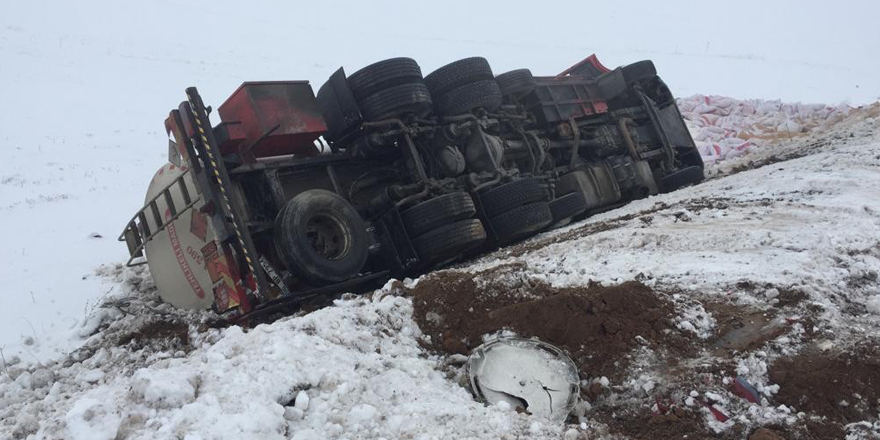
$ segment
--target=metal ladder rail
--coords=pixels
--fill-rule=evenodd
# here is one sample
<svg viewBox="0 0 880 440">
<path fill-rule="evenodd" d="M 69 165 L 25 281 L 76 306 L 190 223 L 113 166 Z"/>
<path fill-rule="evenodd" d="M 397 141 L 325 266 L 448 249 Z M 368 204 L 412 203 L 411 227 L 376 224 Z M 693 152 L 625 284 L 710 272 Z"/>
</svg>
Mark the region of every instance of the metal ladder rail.
<svg viewBox="0 0 880 440">
<path fill-rule="evenodd" d="M 217 190 L 212 192 L 219 203 L 216 207 L 222 214 L 232 233 L 231 244 L 237 256 L 239 266 L 244 269 L 242 273 L 242 281 L 249 274 L 253 276 L 256 288 L 252 293 L 261 301 L 265 299 L 268 283 L 264 271 L 257 266 L 259 257 L 247 226 L 241 219 L 241 215 L 232 203 L 230 193 L 233 186 L 216 142 L 210 123 L 207 110 L 195 86 L 186 89 L 187 101 L 190 113 L 187 117 L 192 123 L 195 133 L 192 144 L 193 149 L 198 152 L 198 156 L 202 160 L 206 174 L 213 175 L 213 181 L 208 184 Z M 242 311 L 247 312 L 251 310 L 250 299 L 243 297 Z"/>
<path fill-rule="evenodd" d="M 134 215 L 120 235 L 117 241 L 125 241 L 129 249 L 130 257 L 126 263 L 128 267 L 145 264 L 147 261 L 132 263 L 133 259 L 144 256 L 143 250 L 147 243 L 183 214 L 200 201 L 201 197 L 192 198 L 184 178 L 189 172 L 189 168 L 149 201 Z M 185 205 L 178 211 L 175 205 L 170 191 L 176 184 L 179 188 Z M 163 197 L 171 215 L 168 219 L 162 220 L 156 201 Z M 149 210 L 152 215 L 156 226 L 155 231 L 150 228 L 146 212 Z"/>
</svg>

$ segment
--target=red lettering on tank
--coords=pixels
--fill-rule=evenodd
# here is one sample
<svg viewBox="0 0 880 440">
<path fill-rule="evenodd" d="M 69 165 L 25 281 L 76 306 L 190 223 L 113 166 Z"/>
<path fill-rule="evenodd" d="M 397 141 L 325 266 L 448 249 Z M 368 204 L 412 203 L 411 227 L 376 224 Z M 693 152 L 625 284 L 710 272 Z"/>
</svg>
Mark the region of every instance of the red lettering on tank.
<svg viewBox="0 0 880 440">
<path fill-rule="evenodd" d="M 168 224 L 167 228 L 174 253 L 178 263 L 187 281 L 198 298 L 204 298 L 205 294 L 198 282 L 186 259 L 185 254 L 181 246 L 173 222 Z M 165 211 L 166 220 L 171 214 L 169 209 Z"/>
</svg>

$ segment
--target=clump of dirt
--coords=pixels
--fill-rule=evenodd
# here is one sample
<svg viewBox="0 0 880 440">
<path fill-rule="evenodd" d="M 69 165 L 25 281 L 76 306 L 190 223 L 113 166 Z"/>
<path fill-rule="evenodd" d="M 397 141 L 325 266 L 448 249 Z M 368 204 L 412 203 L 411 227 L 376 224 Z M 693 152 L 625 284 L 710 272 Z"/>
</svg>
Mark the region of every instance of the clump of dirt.
<svg viewBox="0 0 880 440">
<path fill-rule="evenodd" d="M 705 438 L 707 432 L 702 423 L 700 414 L 681 407 L 677 406 L 664 414 L 658 414 L 645 411 L 641 415 L 619 418 L 612 418 L 607 421 L 614 432 L 623 435 L 628 439 L 639 440 Z"/>
<path fill-rule="evenodd" d="M 781 386 L 774 400 L 778 402 L 815 416 L 826 417 L 825 426 L 816 425 L 815 429 L 827 432 L 829 436 L 824 438 L 842 438 L 844 434 L 844 425 L 865 420 L 875 420 L 880 408 L 880 349 L 873 344 L 854 347 L 846 352 L 832 354 L 815 351 L 808 352 L 792 357 L 780 359 L 772 365 L 769 372 L 771 381 Z"/>
<path fill-rule="evenodd" d="M 706 198 L 691 199 L 683 202 L 686 209 L 690 211 L 698 212 L 704 210 L 725 210 L 732 204 L 737 204 L 737 201 L 730 198 L 722 197 L 704 197 Z"/>
<path fill-rule="evenodd" d="M 117 341 L 117 345 L 122 346 L 128 346 L 134 350 L 138 350 L 148 346 L 152 346 L 163 349 L 171 349 L 188 351 L 191 347 L 189 336 L 189 328 L 187 324 L 181 322 L 164 320 L 156 320 L 148 323 L 130 332 L 121 335 Z"/>
<path fill-rule="evenodd" d="M 596 285 L 562 288 L 555 288 L 541 281 L 518 278 L 493 278 L 493 274 L 472 274 L 448 271 L 433 274 L 420 281 L 410 292 L 414 298 L 415 316 L 422 331 L 431 336 L 432 348 L 452 354 L 466 354 L 482 343 L 482 336 L 507 329 L 526 337 L 535 337 L 567 350 L 586 376 L 607 376 L 613 380 L 623 374 L 626 355 L 640 344 L 656 344 L 668 349 L 687 348 L 688 340 L 669 330 L 674 309 L 672 303 L 640 282 L 634 281 L 608 287 Z"/>
<path fill-rule="evenodd" d="M 753 282 L 748 280 L 744 280 L 736 284 L 737 288 L 751 292 L 754 292 L 759 289 L 767 290 L 776 288 L 777 293 L 775 306 L 778 308 L 791 307 L 797 306 L 808 299 L 807 293 L 793 287 L 778 286 L 771 283 L 765 283 L 760 286 Z"/>
<path fill-rule="evenodd" d="M 809 416 L 801 424 L 758 426 L 738 423 L 721 433 L 709 433 L 702 412 L 681 405 L 689 391 L 721 387 L 722 379 L 735 375 L 738 357 L 759 349 L 789 332 L 796 325 L 803 325 L 809 338 L 814 324 L 807 293 L 794 288 L 743 281 L 737 288 L 762 292 L 774 288 L 778 291 L 776 307 L 757 309 L 719 301 L 702 304 L 716 320 L 714 335 L 707 339 L 694 338 L 673 328 L 676 311 L 670 292 L 658 292 L 636 280 L 606 287 L 591 283 L 586 286 L 556 288 L 524 273 L 521 262 L 474 273 L 443 271 L 427 275 L 405 292 L 413 297 L 414 316 L 422 331 L 430 337 L 429 348 L 450 354 L 467 354 L 483 342 L 483 336 L 507 329 L 526 337 L 536 337 L 566 350 L 579 367 L 583 379 L 605 376 L 614 384 L 626 384 L 646 362 L 638 353 L 650 353 L 651 366 L 663 379 L 654 390 L 636 394 L 626 387 L 603 386 L 597 381 L 582 390 L 582 397 L 593 405 L 592 419 L 606 426 L 615 435 L 633 439 L 698 438 L 777 440 L 781 438 L 809 440 L 844 437 L 846 424 L 875 420 L 880 409 L 880 348 L 867 344 L 836 353 L 815 350 L 776 360 L 770 368 L 768 383 L 780 385 L 779 393 L 768 398 L 771 406 L 785 405 Z M 748 404 L 736 400 L 729 409 L 734 417 Z M 794 309 L 799 311 L 795 319 L 788 312 Z M 672 404 L 660 404 L 662 395 Z"/>
<path fill-rule="evenodd" d="M 777 432 L 773 430 L 766 428 L 762 427 L 754 431 L 748 438 L 748 440 L 784 440 L 784 438 Z"/>
<path fill-rule="evenodd" d="M 792 307 L 800 304 L 808 299 L 807 295 L 802 291 L 797 289 L 777 287 L 779 294 L 777 298 L 778 302 L 776 304 L 777 307 Z"/>
<path fill-rule="evenodd" d="M 732 351 L 744 352 L 755 349 L 780 336 L 789 330 L 789 325 L 785 320 L 774 318 L 772 313 L 747 308 L 726 303 L 709 303 L 705 306 L 717 320 L 716 337 L 708 340 L 708 348 L 712 354 L 722 357 Z"/>
</svg>

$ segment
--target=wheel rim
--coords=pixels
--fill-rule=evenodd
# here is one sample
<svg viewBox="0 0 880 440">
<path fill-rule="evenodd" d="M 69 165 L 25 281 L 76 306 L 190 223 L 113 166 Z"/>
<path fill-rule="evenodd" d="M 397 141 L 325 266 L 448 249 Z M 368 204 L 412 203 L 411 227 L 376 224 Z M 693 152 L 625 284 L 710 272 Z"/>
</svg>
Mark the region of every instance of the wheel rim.
<svg viewBox="0 0 880 440">
<path fill-rule="evenodd" d="M 306 225 L 306 234 L 313 249 L 321 256 L 329 260 L 334 261 L 344 258 L 349 252 L 351 245 L 351 236 L 343 221 L 336 216 L 331 214 L 318 214 L 309 219 Z"/>
</svg>

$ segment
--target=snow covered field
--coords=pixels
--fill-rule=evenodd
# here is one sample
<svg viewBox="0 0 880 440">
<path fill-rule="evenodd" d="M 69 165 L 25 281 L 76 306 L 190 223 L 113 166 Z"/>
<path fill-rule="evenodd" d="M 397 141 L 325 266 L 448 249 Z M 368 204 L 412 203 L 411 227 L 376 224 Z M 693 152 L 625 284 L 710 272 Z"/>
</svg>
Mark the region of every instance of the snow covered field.
<svg viewBox="0 0 880 440">
<path fill-rule="evenodd" d="M 413 318 L 413 303 L 394 282 L 368 297 L 341 299 L 334 306 L 243 332 L 241 328 L 211 329 L 208 314 L 181 314 L 159 303 L 147 272 L 108 265 L 94 275 L 113 286 L 115 301 L 99 311 L 85 335 L 99 328 L 71 357 L 42 365 L 11 364 L 0 377 L 1 436 L 48 438 L 441 438 L 450 436 L 468 438 L 603 438 L 617 431 L 600 417 L 609 400 L 596 400 L 583 425 L 558 426 L 476 403 L 455 378 L 462 375 L 458 358 L 428 353 L 419 343 L 426 338 Z M 880 203 L 874 195 L 880 182 L 880 137 L 876 126 L 880 108 L 857 111 L 829 130 L 754 151 L 730 161 L 741 165 L 773 157 L 788 158 L 671 193 L 646 199 L 483 257 L 451 271 L 473 271 L 487 282 L 503 281 L 510 273 L 492 280 L 490 268 L 523 262 L 514 278 L 546 282 L 554 286 L 584 285 L 591 280 L 609 284 L 637 278 L 660 292 L 669 292 L 675 305 L 674 332 L 697 342 L 721 337 L 722 315 L 714 312 L 711 304 L 721 303 L 771 313 L 788 325 L 756 346 L 730 354 L 736 372 L 763 392 L 763 400 L 750 406 L 726 389 L 723 381 L 681 384 L 670 372 L 659 370 L 651 359 L 666 349 L 650 344 L 619 381 L 609 383 L 613 398 L 649 412 L 652 404 L 643 394 L 669 396 L 685 408 L 695 397 L 708 399 L 732 419 L 722 423 L 707 409 L 694 409 L 705 432 L 737 437 L 755 426 L 798 427 L 812 416 L 773 402 L 780 387 L 768 376 L 768 366 L 776 360 L 813 349 L 842 352 L 880 336 L 880 290 L 876 281 L 880 265 Z M 878 433 L 877 418 L 847 427 L 851 438 Z M 799 292 L 804 298 L 793 304 L 780 305 L 780 292 Z M 696 358 L 709 364 L 717 354 L 706 351 Z"/>
<path fill-rule="evenodd" d="M 554 74 L 594 52 L 610 67 L 650 57 L 678 97 L 710 92 L 728 96 L 858 105 L 880 98 L 880 59 L 869 54 L 880 53 L 880 30 L 872 19 L 880 14 L 878 2 L 849 2 L 846 7 L 819 1 L 743 2 L 727 5 L 688 2 L 597 3 L 586 6 L 578 2 L 537 9 L 527 3 L 506 3 L 504 8 L 470 2 L 445 2 L 442 8 L 427 8 L 416 3 L 260 2 L 243 8 L 240 2 L 194 1 L 180 5 L 159 1 L 122 3 L 105 0 L 61 2 L 40 0 L 3 5 L 0 17 L 0 147 L 0 224 L 7 233 L 0 255 L 0 307 L 11 312 L 0 324 L 0 348 L 36 361 L 71 351 L 70 331 L 109 288 L 91 274 L 96 265 L 123 260 L 126 249 L 114 240 L 124 223 L 141 204 L 148 180 L 165 161 L 164 117 L 183 97 L 183 88 L 196 84 L 209 104 L 218 105 L 245 80 L 308 79 L 318 87 L 340 64 L 351 72 L 374 61 L 393 56 L 414 56 L 426 73 L 452 60 L 477 54 L 487 57 L 497 72 L 531 65 L 537 74 Z M 530 31 L 552 21 L 553 32 Z M 190 32 L 196 22 L 204 34 Z M 559 10 L 583 13 L 558 14 Z"/>
<path fill-rule="evenodd" d="M 727 4 L 676 2 L 590 5 L 588 32 L 580 14 L 557 13 L 585 7 L 578 2 L 544 11 L 525 4 L 494 5 L 448 2 L 433 12 L 418 4 L 259 3 L 247 7 L 231 2 L 33 2 L 0 7 L 0 225 L 6 233 L 0 252 L 0 355 L 0 438 L 447 438 L 605 438 L 613 435 L 646 438 L 616 426 L 607 414 L 657 412 L 653 398 L 668 397 L 692 412 L 699 434 L 742 438 L 755 427 L 767 425 L 802 435 L 814 412 L 779 403 L 789 398 L 770 371 L 802 352 L 848 353 L 877 337 L 880 325 L 879 234 L 880 143 L 877 108 L 857 108 L 880 99 L 880 29 L 873 23 L 880 12 L 877 2 L 742 2 Z M 159 303 L 148 272 L 119 268 L 127 251 L 115 236 L 141 202 L 150 176 L 165 160 L 162 118 L 182 99 L 185 86 L 197 85 L 209 104 L 218 105 L 242 80 L 309 79 L 316 87 L 341 64 L 350 72 L 379 59 L 402 55 L 415 57 L 426 73 L 451 60 L 477 54 L 487 57 L 497 72 L 530 65 L 539 75 L 555 73 L 595 51 L 609 67 L 650 57 L 675 94 L 714 179 L 700 186 L 634 203 L 455 268 L 497 283 L 493 270 L 511 264 L 524 268 L 516 277 L 559 287 L 641 280 L 675 305 L 671 331 L 698 347 L 691 364 L 720 363 L 726 374 L 742 375 L 763 391 L 764 400 L 751 406 L 730 393 L 719 373 L 689 388 L 684 377 L 651 367 L 668 349 L 660 344 L 627 354 L 636 360 L 595 399 L 583 425 L 556 426 L 478 404 L 461 385 L 460 358 L 424 349 L 426 334 L 418 325 L 408 287 L 389 286 L 369 297 L 345 299 L 331 307 L 249 330 L 211 328 L 208 314 L 182 314 Z M 756 313 L 787 325 L 750 347 L 719 355 L 709 346 L 729 335 L 724 323 Z M 877 417 L 851 421 L 843 430 L 853 439 L 880 435 Z M 722 421 L 694 401 L 708 401 L 732 419 Z M 554 21 L 554 32 L 521 31 Z M 205 36 L 193 33 L 193 23 L 207 23 Z M 848 396 L 846 407 L 870 404 Z"/>
</svg>

